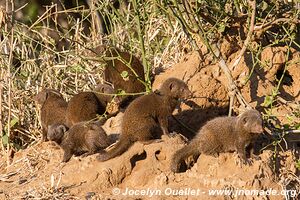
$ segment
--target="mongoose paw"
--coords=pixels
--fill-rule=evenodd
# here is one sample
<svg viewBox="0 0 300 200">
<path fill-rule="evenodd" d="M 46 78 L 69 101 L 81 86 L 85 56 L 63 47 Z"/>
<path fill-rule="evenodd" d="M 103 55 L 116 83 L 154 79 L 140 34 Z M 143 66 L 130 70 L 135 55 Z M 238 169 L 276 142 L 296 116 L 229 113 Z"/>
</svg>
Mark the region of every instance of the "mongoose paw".
<svg viewBox="0 0 300 200">
<path fill-rule="evenodd" d="M 103 162 L 107 160 L 108 160 L 108 158 L 107 154 L 103 153 L 99 154 L 98 154 L 96 158 L 98 161 Z"/>
<path fill-rule="evenodd" d="M 239 158 L 238 160 L 238 164 L 240 167 L 247 166 L 251 166 L 253 163 L 254 162 L 250 159 L 245 159 Z"/>
<path fill-rule="evenodd" d="M 179 172 L 179 168 L 176 166 L 171 166 L 170 169 L 173 173 L 178 173 Z"/>
<path fill-rule="evenodd" d="M 171 138 L 175 137 L 178 133 L 174 132 L 170 133 L 167 135 Z"/>
<path fill-rule="evenodd" d="M 62 163 L 67 163 L 71 158 L 71 156 L 69 157 L 64 156 L 64 157 L 61 162 Z"/>
<path fill-rule="evenodd" d="M 81 155 L 81 159 L 82 158 L 86 157 L 91 154 L 88 153 L 85 153 Z"/>
<path fill-rule="evenodd" d="M 58 165 L 59 168 L 63 168 L 66 164 L 66 162 L 60 162 Z"/>
<path fill-rule="evenodd" d="M 178 164 L 172 163 L 170 167 L 170 170 L 174 173 L 179 173 L 180 171 L 180 164 Z"/>
<path fill-rule="evenodd" d="M 258 155 L 256 155 L 252 154 L 251 157 L 252 158 L 256 160 L 257 161 L 261 160 L 260 156 Z"/>
<path fill-rule="evenodd" d="M 246 165 L 251 166 L 253 163 L 254 162 L 250 159 L 245 159 L 247 160 L 243 160 L 243 164 Z"/>
</svg>

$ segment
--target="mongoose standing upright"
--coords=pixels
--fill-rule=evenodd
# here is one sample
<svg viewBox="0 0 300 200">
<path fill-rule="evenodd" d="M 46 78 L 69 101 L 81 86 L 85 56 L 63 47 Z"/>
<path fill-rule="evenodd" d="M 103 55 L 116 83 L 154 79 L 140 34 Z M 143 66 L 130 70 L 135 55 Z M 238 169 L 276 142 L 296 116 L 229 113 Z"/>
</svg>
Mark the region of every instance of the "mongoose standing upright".
<svg viewBox="0 0 300 200">
<path fill-rule="evenodd" d="M 69 101 L 66 113 L 66 124 L 69 128 L 70 127 L 78 122 L 87 121 L 94 119 L 98 116 L 96 115 L 101 115 L 105 113 L 107 104 L 113 99 L 114 90 L 110 85 L 106 84 L 98 84 L 94 91 L 95 92 L 82 92 L 75 95 Z M 115 100 L 118 101 L 118 97 L 116 97 Z"/>
<path fill-rule="evenodd" d="M 241 159 L 246 162 L 246 147 L 256 139 L 263 131 L 262 120 L 261 116 L 259 112 L 255 110 L 249 110 L 236 117 L 219 117 L 207 122 L 200 130 L 195 137 L 188 145 L 177 151 L 172 158 L 171 167 L 172 172 L 180 172 L 180 165 L 187 157 L 191 156 L 198 157 L 201 153 L 211 155 L 217 155 L 218 153 L 236 151 Z"/>
<path fill-rule="evenodd" d="M 106 153 L 103 153 L 98 156 L 99 161 L 104 161 L 115 157 L 122 154 L 124 152 L 136 141 L 146 141 L 158 138 L 161 136 L 161 133 L 168 135 L 169 134 L 168 127 L 168 117 L 172 115 L 172 113 L 179 101 L 179 99 L 182 99 L 190 97 L 191 93 L 186 84 L 181 80 L 174 78 L 169 78 L 164 82 L 159 90 L 153 93 L 139 97 L 130 104 L 125 111 L 122 124 L 121 131 L 120 139 L 112 149 Z"/>
<path fill-rule="evenodd" d="M 50 89 L 44 89 L 35 96 L 34 99 L 40 106 L 41 104 L 41 111 L 40 115 L 41 115 L 42 136 L 42 141 L 46 141 L 47 137 L 48 126 L 57 123 L 65 124 L 65 116 L 67 107 L 67 103 L 64 99 L 62 95 L 56 90 Z"/>
<path fill-rule="evenodd" d="M 54 124 L 49 127 L 48 134 L 47 136 L 50 141 L 54 141 L 64 150 L 64 154 L 62 162 L 68 162 L 73 155 L 79 156 L 83 154 L 83 156 L 91 155 L 95 153 L 103 151 L 103 149 L 110 145 L 110 141 L 102 127 L 103 123 L 98 121 L 94 122 L 81 122 L 74 125 L 68 130 L 66 126 L 62 124 Z"/>
</svg>

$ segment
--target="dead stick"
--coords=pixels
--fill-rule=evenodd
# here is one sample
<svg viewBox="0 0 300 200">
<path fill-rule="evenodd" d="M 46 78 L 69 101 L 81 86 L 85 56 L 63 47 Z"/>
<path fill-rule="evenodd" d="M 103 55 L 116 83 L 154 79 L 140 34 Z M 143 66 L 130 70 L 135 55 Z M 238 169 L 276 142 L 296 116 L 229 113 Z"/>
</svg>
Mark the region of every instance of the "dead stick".
<svg viewBox="0 0 300 200">
<path fill-rule="evenodd" d="M 236 67 L 239 63 L 241 59 L 241 58 L 244 54 L 251 39 L 252 34 L 254 29 L 255 20 L 256 6 L 256 1 L 254 0 L 253 1 L 249 0 L 249 5 L 250 5 L 252 9 L 252 13 L 251 18 L 249 30 L 247 36 L 245 40 L 242 48 L 240 52 L 236 57 L 234 62 L 230 68 L 232 69 Z"/>
<path fill-rule="evenodd" d="M 269 29 L 272 25 L 277 24 L 281 22 L 287 22 L 300 23 L 300 20 L 298 19 L 284 18 L 280 18 L 275 20 L 274 21 L 259 25 L 258 25 L 254 27 L 254 31 L 262 31 L 260 30 L 265 31 L 267 29 Z"/>
</svg>

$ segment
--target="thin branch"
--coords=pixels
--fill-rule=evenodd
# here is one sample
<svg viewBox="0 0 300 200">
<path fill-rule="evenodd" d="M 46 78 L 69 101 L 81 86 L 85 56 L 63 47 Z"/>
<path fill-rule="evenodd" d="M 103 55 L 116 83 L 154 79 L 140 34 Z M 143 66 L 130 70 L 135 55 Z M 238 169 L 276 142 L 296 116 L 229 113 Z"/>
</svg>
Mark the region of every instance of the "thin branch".
<svg viewBox="0 0 300 200">
<path fill-rule="evenodd" d="M 195 49 L 199 56 L 202 61 L 204 58 L 201 51 L 200 51 L 198 46 L 196 42 L 193 38 L 190 32 L 195 33 L 195 32 L 192 28 L 188 26 L 183 17 L 180 11 L 177 13 L 179 13 L 178 15 L 172 6 L 170 6 L 170 9 L 173 14 L 179 22 L 181 24 L 183 31 L 187 37 L 191 44 L 194 49 Z M 176 7 L 179 11 L 179 7 L 176 1 L 173 2 L 176 4 Z M 195 31 L 198 32 L 200 31 Z"/>
<path fill-rule="evenodd" d="M 274 25 L 275 24 L 277 24 L 281 22 L 287 22 L 285 23 L 292 22 L 293 22 L 297 24 L 300 23 L 300 20 L 298 19 L 284 18 L 280 18 L 275 20 L 264 24 L 258 25 L 254 27 L 254 31 L 264 31 L 268 29 Z"/>
<path fill-rule="evenodd" d="M 104 34 L 104 29 L 102 25 L 102 22 L 103 20 L 98 11 L 95 7 L 95 0 L 86 0 L 87 3 L 90 9 L 92 21 L 92 26 L 94 31 L 93 32 L 95 33 L 94 36 L 98 35 L 99 31 L 102 34 Z"/>
<path fill-rule="evenodd" d="M 251 39 L 251 37 L 253 33 L 255 21 L 256 5 L 256 1 L 254 0 L 252 1 L 250 0 L 249 3 L 252 9 L 252 13 L 251 18 L 249 30 L 247 36 L 245 40 L 242 48 L 240 52 L 237 57 L 233 60 L 235 60 L 230 68 L 232 69 L 236 67 L 239 63 L 246 50 L 249 43 Z"/>
<path fill-rule="evenodd" d="M 2 115 L 2 106 L 1 106 L 0 113 L 0 130 L 1 138 L 3 138 L 3 134 L 4 134 L 3 130 L 3 126 L 2 119 L 3 121 L 2 117 L 3 113 Z M 0 105 L 3 105 L 2 104 L 2 99 L 3 89 L 3 85 L 1 79 L 2 81 L 2 72 L 0 75 Z M 3 152 L 5 149 L 2 141 L 1 140 L 1 146 Z"/>
<path fill-rule="evenodd" d="M 11 73 L 10 69 L 12 65 L 13 54 L 13 50 L 15 45 L 14 40 L 14 17 L 12 16 L 11 20 L 12 22 L 11 35 L 9 49 L 10 53 L 9 54 L 9 58 L 7 68 L 7 76 L 6 76 L 8 80 L 8 112 L 7 131 L 7 136 L 8 140 L 7 145 L 7 166 L 11 165 L 10 164 L 10 139 L 11 123 L 10 125 L 11 119 L 11 106 L 12 102 L 11 97 Z M 13 0 L 11 0 L 11 6 L 12 12 L 14 9 L 14 4 Z"/>
<path fill-rule="evenodd" d="M 249 0 L 249 5 L 251 6 L 252 12 L 251 17 L 249 30 L 247 36 L 245 40 L 242 48 L 240 52 L 237 57 L 233 60 L 235 60 L 230 68 L 233 69 L 238 65 L 247 48 L 248 45 L 251 40 L 251 37 L 253 33 L 255 21 L 256 7 L 256 1 L 254 0 L 253 1 Z M 242 97 L 240 92 L 237 93 L 237 88 L 235 84 L 234 85 L 232 89 L 235 91 L 230 91 L 231 98 L 230 99 L 229 111 L 228 115 L 231 116 L 234 102 L 234 96 L 237 95 L 238 95 L 238 99 L 242 100 Z M 248 108 L 249 106 L 245 100 L 243 100 L 245 104 L 246 104 Z M 235 83 L 233 81 L 233 80 L 231 82 Z"/>
<path fill-rule="evenodd" d="M 192 24 L 198 28 L 197 33 L 198 33 L 201 40 L 202 40 L 209 50 L 213 55 L 215 59 L 219 60 L 219 65 L 223 71 L 229 83 L 227 87 L 228 87 L 230 100 L 231 104 L 233 104 L 234 100 L 234 96 L 236 96 L 240 104 L 244 107 L 251 108 L 251 107 L 247 101 L 246 101 L 236 85 L 231 74 L 231 72 L 226 64 L 226 63 L 220 52 L 219 48 L 216 45 L 214 49 L 213 49 L 207 38 L 206 33 L 201 23 Z M 183 27 L 183 30 L 187 36 L 191 36 L 190 35 L 188 31 L 191 31 L 184 20 L 183 16 L 179 14 L 182 13 L 178 11 L 178 16 L 177 13 L 173 10 L 175 9 L 171 9 L 174 15 Z M 252 6 L 252 16 L 251 21 L 253 25 L 255 18 L 255 10 L 256 2 L 255 0 L 253 1 L 249 1 L 249 4 L 253 5 Z M 246 38 L 250 38 L 246 41 L 244 46 L 247 46 L 248 43 L 251 38 L 251 35 L 253 31 L 253 27 L 252 30 L 248 35 L 250 35 Z M 231 115 L 231 110 L 232 106 L 231 106 L 229 110 L 229 115 Z M 180 11 L 180 10 L 177 4 L 176 8 Z"/>
<path fill-rule="evenodd" d="M 140 46 L 142 53 L 142 60 L 144 68 L 145 79 L 146 85 L 146 90 L 147 92 L 151 91 L 150 71 L 150 68 L 146 59 L 146 54 L 144 41 L 143 36 L 144 35 L 143 33 L 141 24 L 139 11 L 137 1 L 135 0 L 132 1 L 133 5 L 133 9 L 134 8 L 136 12 L 134 13 L 136 14 L 135 16 L 137 25 L 138 33 L 138 37 Z"/>
</svg>

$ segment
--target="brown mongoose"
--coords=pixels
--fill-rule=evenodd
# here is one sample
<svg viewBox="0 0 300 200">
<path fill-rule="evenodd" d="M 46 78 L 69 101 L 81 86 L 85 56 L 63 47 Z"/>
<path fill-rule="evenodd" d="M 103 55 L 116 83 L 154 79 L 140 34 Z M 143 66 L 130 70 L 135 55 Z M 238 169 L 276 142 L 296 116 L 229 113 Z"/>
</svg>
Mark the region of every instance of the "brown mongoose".
<svg viewBox="0 0 300 200">
<path fill-rule="evenodd" d="M 106 57 L 112 59 L 107 59 L 105 68 L 104 72 L 104 76 L 105 80 L 113 84 L 115 89 L 121 89 L 128 93 L 137 93 L 145 91 L 145 85 L 140 81 L 144 81 L 145 81 L 144 74 L 144 69 L 142 64 L 138 58 L 133 55 L 129 53 L 120 51 L 116 48 L 109 48 L 106 52 Z M 121 75 L 123 71 L 127 71 L 128 75 L 127 77 L 122 77 Z"/>
<path fill-rule="evenodd" d="M 174 172 L 180 172 L 180 165 L 184 160 L 190 156 L 198 157 L 201 153 L 211 155 L 218 155 L 218 153 L 236 151 L 241 159 L 246 162 L 246 147 L 256 139 L 263 131 L 262 120 L 261 116 L 259 112 L 255 110 L 249 110 L 236 117 L 218 117 L 212 120 L 207 122 L 200 130 L 195 137 L 190 143 L 181 149 L 176 152 L 173 156 L 171 164 L 171 170 Z"/>
<path fill-rule="evenodd" d="M 113 98 L 115 97 L 111 94 L 114 94 L 115 92 L 111 85 L 105 84 L 98 84 L 93 92 L 82 92 L 75 95 L 69 101 L 66 113 L 66 124 L 69 128 L 70 127 L 78 122 L 87 121 L 94 119 L 98 116 L 96 115 L 101 115 L 105 113 L 107 104 L 114 98 L 114 99 L 118 104 L 119 98 L 117 97 Z"/>
<path fill-rule="evenodd" d="M 122 90 L 126 93 L 138 93 L 145 92 L 145 86 L 144 84 L 145 80 L 144 69 L 142 64 L 138 58 L 131 54 L 120 50 L 116 48 L 107 48 L 106 53 L 107 60 L 106 61 L 106 66 L 104 70 L 104 79 L 109 82 L 113 84 L 116 90 Z M 120 107 L 124 108 L 128 106 L 129 103 L 137 97 L 132 95 L 126 95 L 122 97 L 122 102 L 120 103 Z M 123 72 L 127 72 L 127 77 L 122 77 Z"/>
<path fill-rule="evenodd" d="M 102 127 L 103 123 L 98 121 L 94 122 L 81 122 L 74 125 L 69 129 L 63 124 L 54 124 L 49 127 L 47 136 L 50 141 L 54 141 L 63 149 L 64 153 L 62 162 L 68 162 L 73 155 L 77 155 L 76 156 L 80 155 L 85 156 L 94 154 L 101 151 L 110 145 L 110 141 Z"/>
<path fill-rule="evenodd" d="M 65 124 L 65 116 L 67 107 L 67 103 L 64 99 L 61 93 L 60 94 L 57 90 L 49 89 L 44 89 L 35 96 L 34 99 L 40 106 L 41 104 L 41 112 L 40 112 L 42 131 L 42 141 L 46 141 L 47 137 L 48 126 L 57 123 Z"/>
<path fill-rule="evenodd" d="M 181 80 L 174 78 L 168 78 L 162 85 L 159 90 L 153 93 L 147 95 L 141 96 L 134 100 L 127 108 L 124 113 L 123 120 L 121 127 L 121 132 L 120 139 L 113 148 L 109 151 L 101 154 L 97 157 L 100 161 L 104 161 L 115 157 L 122 154 L 124 152 L 136 141 L 147 141 L 161 137 L 161 133 L 169 135 L 168 126 L 168 117 L 172 115 L 172 113 L 179 101 L 179 99 L 184 99 L 190 97 L 191 93 L 186 84 Z"/>
</svg>

